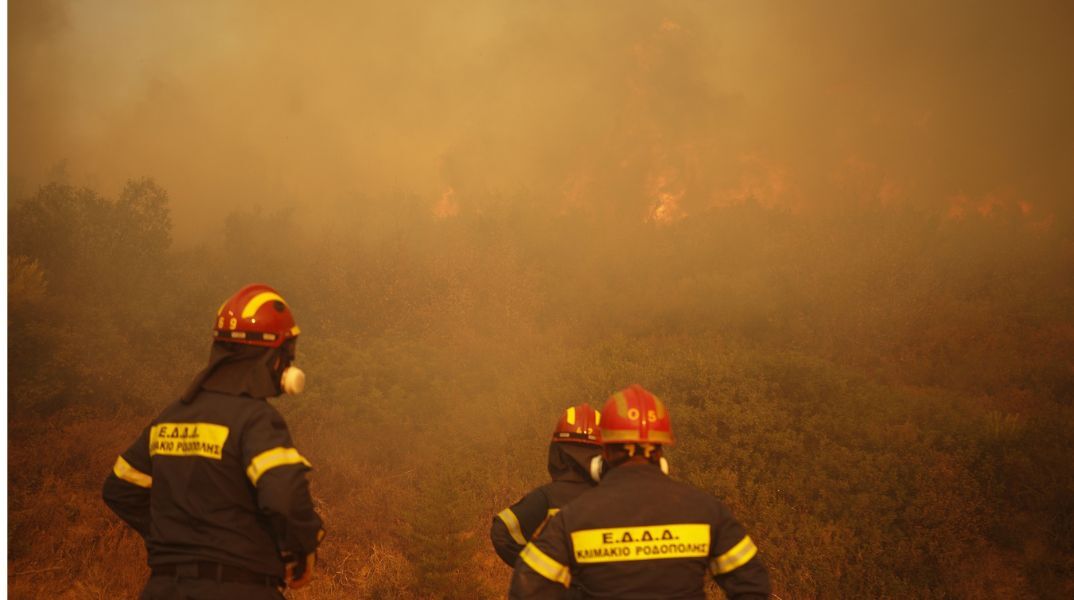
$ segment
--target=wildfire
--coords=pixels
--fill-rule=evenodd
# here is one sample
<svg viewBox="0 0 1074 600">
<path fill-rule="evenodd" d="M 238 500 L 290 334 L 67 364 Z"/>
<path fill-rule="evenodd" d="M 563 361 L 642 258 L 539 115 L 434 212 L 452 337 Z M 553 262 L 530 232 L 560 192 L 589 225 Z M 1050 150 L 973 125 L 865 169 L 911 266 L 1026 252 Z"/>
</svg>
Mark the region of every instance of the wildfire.
<svg viewBox="0 0 1074 600">
<path fill-rule="evenodd" d="M 904 189 L 902 183 L 891 175 L 887 173 L 882 165 L 852 153 L 834 167 L 830 175 L 830 181 L 847 193 L 862 202 L 878 201 L 881 206 L 889 206 L 903 199 Z"/>
<path fill-rule="evenodd" d="M 654 177 L 650 177 L 648 184 L 648 193 L 655 200 L 648 211 L 647 221 L 665 224 L 674 222 L 684 218 L 688 215 L 682 208 L 679 203 L 685 194 L 685 188 L 678 183 L 674 171 L 667 170 Z"/>
<path fill-rule="evenodd" d="M 945 217 L 949 221 L 964 221 L 973 216 L 982 219 L 998 219 L 1009 220 L 1018 217 L 1029 229 L 1043 232 L 1051 229 L 1054 219 L 1054 213 L 1043 214 L 1032 202 L 1016 196 L 1009 190 L 994 190 L 975 198 L 963 192 L 947 197 L 948 205 Z"/>
<path fill-rule="evenodd" d="M 661 23 L 659 30 L 662 32 L 670 32 L 677 31 L 681 29 L 681 25 L 674 21 L 668 18 L 664 18 Z"/>
<path fill-rule="evenodd" d="M 948 210 L 946 214 L 947 219 L 952 220 L 961 220 L 965 218 L 969 201 L 968 195 L 960 193 L 950 197 Z"/>
<path fill-rule="evenodd" d="M 445 219 L 455 217 L 459 214 L 459 205 L 455 198 L 455 192 L 452 186 L 448 186 L 442 193 L 432 210 L 435 217 L 439 219 Z"/>
<path fill-rule="evenodd" d="M 993 194 L 987 194 L 977 206 L 976 209 L 979 214 L 984 217 L 992 216 L 995 211 L 996 207 L 1001 205 L 1001 201 Z"/>
<path fill-rule="evenodd" d="M 995 193 L 988 193 L 976 200 L 961 192 L 948 198 L 949 204 L 948 210 L 946 215 L 949 220 L 964 220 L 971 211 L 976 213 L 983 218 L 990 218 L 996 216 L 998 209 L 1003 209 L 1007 203 Z"/>
</svg>

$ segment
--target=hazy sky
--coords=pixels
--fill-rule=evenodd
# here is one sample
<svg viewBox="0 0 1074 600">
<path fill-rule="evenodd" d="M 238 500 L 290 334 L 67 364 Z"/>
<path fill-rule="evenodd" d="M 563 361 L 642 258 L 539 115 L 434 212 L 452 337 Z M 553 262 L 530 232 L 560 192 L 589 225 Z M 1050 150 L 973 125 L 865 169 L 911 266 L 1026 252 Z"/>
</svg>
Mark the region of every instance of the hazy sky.
<svg viewBox="0 0 1074 600">
<path fill-rule="evenodd" d="M 672 220 L 753 197 L 763 204 L 805 209 L 818 204 L 858 200 L 932 203 L 940 210 L 998 205 L 1037 215 L 1067 210 L 1074 193 L 1074 7 L 1069 1 L 851 1 L 795 2 L 635 1 L 268 2 L 89 0 L 12 0 L 9 9 L 9 155 L 13 194 L 19 198 L 56 175 L 112 195 L 128 177 L 152 176 L 171 193 L 178 239 L 201 239 L 217 230 L 232 209 L 296 205 L 322 217 L 341 202 L 392 192 L 416 193 L 444 216 L 471 208 L 473 199 L 490 191 L 511 197 L 521 190 L 558 212 L 591 209 L 633 211 L 641 218 Z"/>
</svg>

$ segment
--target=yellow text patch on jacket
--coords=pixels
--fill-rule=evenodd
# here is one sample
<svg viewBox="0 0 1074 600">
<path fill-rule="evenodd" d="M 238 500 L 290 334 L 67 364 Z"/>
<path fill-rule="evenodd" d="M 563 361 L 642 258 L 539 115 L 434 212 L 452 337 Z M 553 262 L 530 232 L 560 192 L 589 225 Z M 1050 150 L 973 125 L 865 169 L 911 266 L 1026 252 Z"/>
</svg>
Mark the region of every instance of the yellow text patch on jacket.
<svg viewBox="0 0 1074 600">
<path fill-rule="evenodd" d="M 223 448 L 229 433 L 229 428 L 222 425 L 207 423 L 159 423 L 152 426 L 150 431 L 149 448 L 149 455 L 188 456 L 199 456 L 218 460 L 222 458 Z"/>
<path fill-rule="evenodd" d="M 710 524 L 667 524 L 650 526 L 579 530 L 571 533 L 575 559 L 577 563 L 594 563 L 694 557 L 708 557 L 710 538 Z"/>
</svg>

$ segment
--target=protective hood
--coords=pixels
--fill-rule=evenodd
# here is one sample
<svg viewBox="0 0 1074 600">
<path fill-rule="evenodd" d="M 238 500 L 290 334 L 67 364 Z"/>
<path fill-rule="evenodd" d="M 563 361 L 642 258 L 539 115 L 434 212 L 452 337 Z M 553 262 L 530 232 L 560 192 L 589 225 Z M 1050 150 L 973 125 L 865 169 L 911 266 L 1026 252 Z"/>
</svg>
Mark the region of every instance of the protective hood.
<svg viewBox="0 0 1074 600">
<path fill-rule="evenodd" d="M 570 481 L 589 482 L 593 481 L 589 474 L 590 470 L 590 464 L 593 458 L 601 454 L 601 447 L 596 445 L 565 442 L 552 442 L 549 447 L 548 468 L 549 473 L 554 481 Z"/>
<path fill-rule="evenodd" d="M 188 405 L 200 391 L 204 390 L 233 395 L 242 395 L 258 398 L 274 397 L 282 393 L 279 382 L 282 371 L 290 364 L 292 353 L 289 343 L 277 348 L 220 342 L 213 342 L 208 366 L 195 377 L 180 400 Z"/>
</svg>

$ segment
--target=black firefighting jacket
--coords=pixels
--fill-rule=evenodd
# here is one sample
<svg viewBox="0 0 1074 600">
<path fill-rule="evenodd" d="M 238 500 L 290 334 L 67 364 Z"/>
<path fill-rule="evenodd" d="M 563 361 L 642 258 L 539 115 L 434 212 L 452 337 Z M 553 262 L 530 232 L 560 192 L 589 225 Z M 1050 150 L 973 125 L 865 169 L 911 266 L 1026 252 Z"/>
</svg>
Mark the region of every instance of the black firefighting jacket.
<svg viewBox="0 0 1074 600">
<path fill-rule="evenodd" d="M 703 600 L 705 574 L 710 573 L 731 600 L 763 600 L 771 593 L 768 573 L 757 556 L 756 546 L 723 503 L 706 492 L 667 477 L 656 466 L 646 463 L 626 463 L 609 471 L 597 487 L 565 506 L 521 552 L 511 583 L 510 598 L 564 598 L 568 585 L 586 598 Z"/>
<path fill-rule="evenodd" d="M 566 442 L 555 442 L 550 444 L 548 470 L 554 480 L 533 490 L 516 503 L 498 513 L 493 519 L 490 531 L 490 537 L 496 553 L 510 567 L 514 567 L 520 551 L 564 505 L 596 485 L 587 473 L 590 460 L 601 452 L 600 446 L 577 444 Z"/>
<path fill-rule="evenodd" d="M 109 507 L 145 539 L 150 567 L 206 560 L 240 567 L 271 576 L 283 576 L 282 552 L 300 557 L 315 551 L 323 534 L 321 520 L 314 510 L 305 474 L 311 465 L 294 447 L 282 415 L 264 399 L 201 390 L 188 402 L 178 401 L 167 407 L 117 460 L 104 485 L 103 496 Z"/>
</svg>

